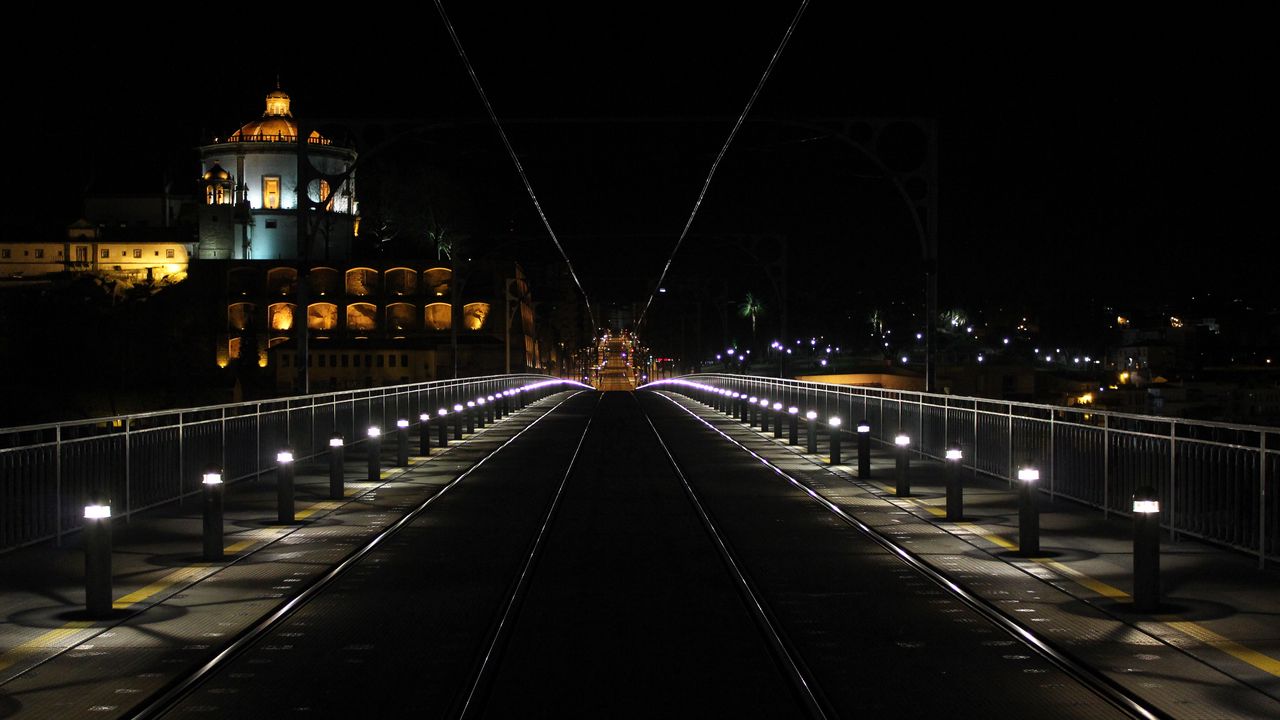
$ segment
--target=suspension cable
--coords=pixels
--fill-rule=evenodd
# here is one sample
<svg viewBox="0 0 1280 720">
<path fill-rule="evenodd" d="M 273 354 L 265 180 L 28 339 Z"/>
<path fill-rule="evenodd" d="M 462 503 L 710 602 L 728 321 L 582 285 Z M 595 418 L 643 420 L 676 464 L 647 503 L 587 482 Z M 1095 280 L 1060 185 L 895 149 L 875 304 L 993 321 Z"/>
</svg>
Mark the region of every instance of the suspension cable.
<svg viewBox="0 0 1280 720">
<path fill-rule="evenodd" d="M 458 53 L 486 109 L 490 119 L 495 127 L 541 220 L 553 243 L 565 262 L 570 275 L 582 296 L 591 322 L 593 335 L 598 330 L 593 310 L 586 292 L 557 236 L 552 228 L 534 191 L 522 165 L 478 78 L 476 71 L 463 48 L 459 38 L 444 8 L 441 0 L 435 0 L 435 5 Z"/>
<path fill-rule="evenodd" d="M 785 48 L 808 4 L 809 0 L 803 0 L 742 112 L 738 117 L 726 141 L 720 150 L 707 175 L 689 216 L 665 264 L 657 282 L 647 300 L 637 323 L 637 329 L 642 326 L 648 310 L 665 279 L 674 260 L 692 225 L 719 165 L 762 90 L 781 54 Z"/>
</svg>

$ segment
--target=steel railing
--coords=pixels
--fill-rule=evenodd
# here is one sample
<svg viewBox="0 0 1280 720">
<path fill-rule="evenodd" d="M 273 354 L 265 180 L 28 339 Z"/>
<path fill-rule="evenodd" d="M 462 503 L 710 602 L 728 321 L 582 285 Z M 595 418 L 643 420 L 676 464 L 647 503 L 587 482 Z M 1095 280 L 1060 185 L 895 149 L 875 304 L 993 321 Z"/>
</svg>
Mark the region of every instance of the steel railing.
<svg viewBox="0 0 1280 720">
<path fill-rule="evenodd" d="M 420 413 L 436 414 L 441 406 L 453 414 L 453 404 L 550 379 L 544 375 L 497 375 L 491 376 L 319 394 L 0 429 L 0 552 L 62 536 L 81 527 L 83 506 L 90 500 L 110 500 L 113 516 L 123 517 L 200 492 L 201 475 L 211 464 L 220 467 L 227 482 L 251 478 L 274 469 L 276 451 L 288 447 L 300 461 L 326 452 L 331 434 L 341 433 L 349 444 L 364 441 L 370 424 L 389 432 L 402 417 L 417 425 Z"/>
<path fill-rule="evenodd" d="M 1105 513 L 1130 514 L 1132 494 L 1141 486 L 1154 487 L 1162 501 L 1162 524 L 1173 535 L 1183 534 L 1216 542 L 1257 555 L 1260 563 L 1280 557 L 1280 428 L 1188 420 L 969 397 L 726 374 L 695 374 L 676 379 L 748 394 L 799 407 L 801 413 L 816 410 L 821 421 L 840 415 L 847 431 L 857 420 L 869 420 L 875 440 L 889 444 L 900 431 L 910 435 L 913 451 L 940 460 L 948 447 L 961 447 L 967 468 L 1011 483 L 1019 466 L 1037 466 L 1041 471 L 1041 492 L 1098 507 Z"/>
</svg>

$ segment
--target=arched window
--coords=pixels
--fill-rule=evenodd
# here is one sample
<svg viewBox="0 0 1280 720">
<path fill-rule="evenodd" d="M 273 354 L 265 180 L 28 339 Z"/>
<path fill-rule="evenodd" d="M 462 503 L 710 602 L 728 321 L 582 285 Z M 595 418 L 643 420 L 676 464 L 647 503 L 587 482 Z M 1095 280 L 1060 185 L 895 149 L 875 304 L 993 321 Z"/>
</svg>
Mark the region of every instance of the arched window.
<svg viewBox="0 0 1280 720">
<path fill-rule="evenodd" d="M 231 330 L 238 331 L 245 331 L 251 329 L 253 315 L 255 308 L 254 304 L 245 302 L 231 304 L 228 308 L 228 326 Z"/>
<path fill-rule="evenodd" d="M 308 308 L 308 326 L 309 330 L 326 331 L 336 330 L 338 319 L 337 305 L 330 303 L 313 303 Z"/>
<path fill-rule="evenodd" d="M 428 304 L 424 309 L 424 327 L 429 330 L 438 331 L 446 331 L 451 328 L 452 312 L 450 303 L 445 303 L 438 302 Z"/>
<path fill-rule="evenodd" d="M 282 267 L 269 270 L 267 277 L 267 290 L 269 294 L 276 295 L 291 295 L 295 290 L 297 278 L 297 270 L 289 267 Z"/>
<path fill-rule="evenodd" d="M 391 269 L 386 272 L 386 289 L 388 293 L 400 296 L 413 295 L 417 289 L 417 273 L 413 269 L 400 267 Z"/>
<path fill-rule="evenodd" d="M 388 306 L 386 311 L 387 317 L 387 327 L 390 332 L 406 332 L 414 330 L 416 326 L 415 318 L 416 314 L 414 305 L 407 303 L 393 303 Z"/>
<path fill-rule="evenodd" d="M 342 277 L 336 269 L 328 267 L 316 267 L 311 270 L 309 277 L 310 288 L 313 294 L 319 297 L 336 296 L 342 292 Z"/>
<path fill-rule="evenodd" d="M 376 307 L 369 303 L 353 303 L 347 306 L 347 329 L 355 332 L 375 330 L 377 326 L 376 315 Z"/>
<path fill-rule="evenodd" d="M 427 295 L 435 297 L 445 297 L 449 295 L 452 272 L 449 268 L 438 267 L 426 270 L 424 274 L 425 284 Z"/>
<path fill-rule="evenodd" d="M 211 205 L 215 204 L 215 191 L 214 186 L 210 184 L 206 186 L 206 204 Z"/>
<path fill-rule="evenodd" d="M 375 270 L 365 267 L 349 269 L 346 274 L 346 291 L 349 296 L 365 297 L 373 295 L 377 290 L 379 274 Z"/>
<path fill-rule="evenodd" d="M 293 324 L 295 305 L 291 303 L 275 303 L 268 306 L 268 317 L 270 329 L 274 331 L 288 331 L 292 328 Z"/>
<path fill-rule="evenodd" d="M 463 305 L 463 326 L 469 330 L 476 331 L 482 329 L 489 314 L 490 310 L 490 304 L 481 302 L 474 302 Z"/>
</svg>

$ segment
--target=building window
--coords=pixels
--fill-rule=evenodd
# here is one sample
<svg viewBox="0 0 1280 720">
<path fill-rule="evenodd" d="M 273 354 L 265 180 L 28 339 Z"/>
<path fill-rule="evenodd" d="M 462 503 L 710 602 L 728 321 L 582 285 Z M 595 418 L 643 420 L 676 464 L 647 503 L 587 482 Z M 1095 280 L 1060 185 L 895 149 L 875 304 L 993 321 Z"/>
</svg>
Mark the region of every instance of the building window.
<svg viewBox="0 0 1280 720">
<path fill-rule="evenodd" d="M 388 367 L 396 367 L 396 359 L 397 359 L 395 355 L 389 355 L 387 359 L 387 363 Z"/>
<path fill-rule="evenodd" d="M 356 354 L 352 356 L 352 366 L 357 368 L 361 366 L 360 355 Z"/>
<path fill-rule="evenodd" d="M 44 250 L 42 249 L 37 249 L 33 252 L 35 253 L 35 258 L 43 258 L 44 256 Z"/>
<path fill-rule="evenodd" d="M 140 249 L 134 249 L 133 252 L 133 257 L 136 259 L 140 259 L 142 256 L 142 250 Z"/>
<path fill-rule="evenodd" d="M 263 183 L 262 199 L 263 207 L 269 209 L 280 209 L 280 176 L 264 176 Z"/>
<path fill-rule="evenodd" d="M 329 354 L 329 367 L 338 367 L 338 362 L 336 354 Z"/>
<path fill-rule="evenodd" d="M 175 253 L 174 249 L 170 248 L 166 250 L 166 259 L 172 259 L 175 257 Z"/>
<path fill-rule="evenodd" d="M 109 257 L 109 250 L 107 249 L 102 249 L 100 252 L 100 257 L 103 259 L 108 259 Z"/>
<path fill-rule="evenodd" d="M 384 356 L 380 354 L 376 356 L 376 365 L 380 368 L 384 367 Z"/>
<path fill-rule="evenodd" d="M 319 367 L 326 367 L 326 358 L 324 354 L 319 354 L 318 356 L 319 360 L 318 361 Z"/>
<path fill-rule="evenodd" d="M 127 250 L 122 250 L 121 253 L 121 257 L 127 257 L 128 253 L 127 254 Z"/>
<path fill-rule="evenodd" d="M 211 184 L 206 187 L 206 204 L 211 205 L 215 204 L 215 199 L 214 188 Z"/>
<path fill-rule="evenodd" d="M 154 256 L 157 257 L 159 257 L 159 250 L 155 250 L 154 252 Z"/>
<path fill-rule="evenodd" d="M 407 354 L 402 354 L 400 357 L 401 367 L 407 368 L 409 367 L 408 358 Z"/>
<path fill-rule="evenodd" d="M 7 249 L 2 249 L 4 250 L 0 250 L 0 259 L 11 259 L 11 250 Z"/>
<path fill-rule="evenodd" d="M 341 367 L 345 368 L 348 367 L 348 354 L 341 354 Z"/>
<path fill-rule="evenodd" d="M 373 364 L 372 355 L 366 353 L 364 362 L 366 368 L 372 368 Z"/>
</svg>

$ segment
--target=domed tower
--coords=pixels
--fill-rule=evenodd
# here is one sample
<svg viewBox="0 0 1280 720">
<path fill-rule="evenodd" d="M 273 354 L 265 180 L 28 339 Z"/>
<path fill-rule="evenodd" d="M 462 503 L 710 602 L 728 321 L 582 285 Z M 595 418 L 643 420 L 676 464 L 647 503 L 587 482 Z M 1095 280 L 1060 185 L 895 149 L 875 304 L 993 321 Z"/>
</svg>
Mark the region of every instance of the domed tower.
<svg viewBox="0 0 1280 720">
<path fill-rule="evenodd" d="M 299 125 L 292 115 L 290 96 L 277 87 L 267 95 L 263 117 L 245 124 L 225 139 L 200 147 L 203 201 L 200 216 L 199 258 L 209 259 L 298 259 Z M 348 258 L 358 221 L 358 206 L 355 195 L 354 175 L 349 176 L 335 189 L 325 179 L 312 180 L 304 190 L 312 201 L 322 203 L 320 223 L 316 221 L 307 254 L 312 260 Z M 305 160 L 321 175 L 337 176 L 346 173 L 357 160 L 355 150 L 337 145 L 314 130 L 305 136 Z"/>
</svg>

